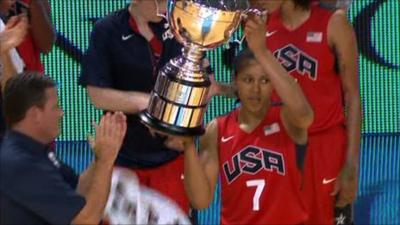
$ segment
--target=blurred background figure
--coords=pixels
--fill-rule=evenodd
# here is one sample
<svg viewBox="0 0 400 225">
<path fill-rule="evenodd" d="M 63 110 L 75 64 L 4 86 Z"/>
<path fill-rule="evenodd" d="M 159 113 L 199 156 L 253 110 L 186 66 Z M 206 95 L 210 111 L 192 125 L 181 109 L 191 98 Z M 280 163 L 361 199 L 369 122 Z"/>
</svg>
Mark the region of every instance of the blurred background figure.
<svg viewBox="0 0 400 225">
<path fill-rule="evenodd" d="M 8 21 L 11 17 L 23 14 L 28 17 L 29 25 L 29 30 L 27 35 L 23 42 L 17 47 L 18 51 L 25 64 L 25 70 L 36 71 L 43 73 L 44 72 L 44 68 L 40 58 L 41 53 L 48 54 L 51 50 L 56 36 L 51 20 L 49 0 L 0 0 L 0 16 L 4 21 Z"/>
<path fill-rule="evenodd" d="M 15 48 L 22 42 L 25 37 L 27 33 L 28 26 L 28 22 L 26 16 L 13 16 L 6 25 L 0 18 L 0 55 L 2 64 L 1 77 L 1 81 L 3 85 L 9 77 L 16 73 L 22 72 L 24 68 L 24 63 Z"/>
</svg>

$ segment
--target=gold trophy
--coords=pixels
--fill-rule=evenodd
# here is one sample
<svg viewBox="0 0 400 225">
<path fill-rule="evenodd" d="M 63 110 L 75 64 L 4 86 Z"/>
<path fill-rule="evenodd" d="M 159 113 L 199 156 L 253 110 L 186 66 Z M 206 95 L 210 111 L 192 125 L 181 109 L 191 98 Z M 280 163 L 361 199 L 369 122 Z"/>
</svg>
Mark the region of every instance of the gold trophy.
<svg viewBox="0 0 400 225">
<path fill-rule="evenodd" d="M 202 60 L 205 51 L 213 49 L 228 41 L 233 33 L 238 27 L 245 13 L 249 12 L 247 0 L 169 0 L 168 4 L 167 17 L 171 28 L 177 40 L 184 45 L 181 56 L 173 59 L 162 68 L 159 72 L 157 80 L 150 97 L 150 101 L 147 109 L 140 114 L 141 121 L 147 125 L 159 131 L 175 135 L 190 136 L 200 135 L 204 133 L 203 122 L 203 116 L 206 110 L 208 90 L 209 92 L 210 81 L 207 74 L 202 66 Z"/>
</svg>

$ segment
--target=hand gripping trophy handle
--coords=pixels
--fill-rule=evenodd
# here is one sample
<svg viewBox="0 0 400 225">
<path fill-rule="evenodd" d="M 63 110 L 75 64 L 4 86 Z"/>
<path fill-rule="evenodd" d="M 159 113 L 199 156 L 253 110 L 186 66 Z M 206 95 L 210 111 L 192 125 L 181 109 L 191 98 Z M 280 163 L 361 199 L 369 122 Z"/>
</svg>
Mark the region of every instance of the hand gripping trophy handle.
<svg viewBox="0 0 400 225">
<path fill-rule="evenodd" d="M 169 0 L 168 15 L 169 23 L 176 39 L 184 45 L 181 56 L 173 59 L 168 63 L 159 71 L 156 83 L 151 94 L 149 105 L 139 116 L 144 124 L 162 132 L 175 135 L 188 136 L 194 136 L 204 134 L 203 121 L 203 117 L 206 110 L 208 90 L 209 92 L 210 81 L 207 74 L 202 66 L 202 59 L 205 51 L 213 49 L 228 41 L 233 33 L 239 25 L 246 12 L 251 12 L 247 9 L 243 10 L 228 10 L 225 8 L 216 8 L 209 5 L 197 3 L 202 0 Z M 229 1 L 238 1 L 236 0 L 226 0 Z"/>
</svg>

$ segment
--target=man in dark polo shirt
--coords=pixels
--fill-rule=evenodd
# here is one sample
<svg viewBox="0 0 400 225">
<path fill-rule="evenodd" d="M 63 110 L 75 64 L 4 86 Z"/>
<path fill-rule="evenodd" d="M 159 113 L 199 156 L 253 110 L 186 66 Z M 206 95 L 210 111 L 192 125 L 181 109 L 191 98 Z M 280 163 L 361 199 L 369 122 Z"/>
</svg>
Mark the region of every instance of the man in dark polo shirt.
<svg viewBox="0 0 400 225">
<path fill-rule="evenodd" d="M 95 154 L 94 161 L 86 171 L 78 178 L 69 167 L 58 161 L 54 153 L 48 150 L 48 146 L 57 136 L 59 132 L 59 123 L 64 112 L 59 108 L 55 83 L 47 77 L 34 72 L 29 73 L 23 73 L 10 79 L 6 84 L 4 92 L 4 107 L 5 117 L 9 127 L 0 150 L 0 224 L 98 224 L 102 217 L 104 208 L 106 204 L 110 188 L 112 168 L 126 130 L 125 116 L 121 112 L 105 114 L 96 128 L 96 137 L 92 139 L 92 146 Z"/>
<path fill-rule="evenodd" d="M 153 136 L 145 126 L 139 120 L 138 113 L 147 107 L 150 93 L 156 81 L 158 70 L 171 59 L 181 54 L 182 47 L 175 39 L 165 20 L 157 15 L 157 11 L 165 14 L 166 0 L 132 0 L 130 5 L 99 20 L 95 25 L 91 34 L 90 43 L 84 58 L 79 84 L 86 88 L 94 106 L 105 111 L 122 111 L 126 113 L 128 126 L 127 134 L 117 158 L 116 165 L 133 169 L 138 176 L 142 184 L 155 189 L 177 202 L 184 211 L 188 213 L 189 205 L 183 186 L 183 157 L 176 149 L 180 148 L 179 144 L 159 136 Z"/>
</svg>

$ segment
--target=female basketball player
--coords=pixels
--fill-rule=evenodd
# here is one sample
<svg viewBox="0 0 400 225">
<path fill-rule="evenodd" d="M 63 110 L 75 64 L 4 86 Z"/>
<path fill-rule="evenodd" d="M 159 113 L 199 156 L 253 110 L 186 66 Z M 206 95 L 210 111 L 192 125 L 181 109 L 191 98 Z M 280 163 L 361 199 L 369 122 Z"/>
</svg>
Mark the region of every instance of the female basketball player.
<svg viewBox="0 0 400 225">
<path fill-rule="evenodd" d="M 253 6 L 267 8 L 271 13 L 267 22 L 267 30 L 266 37 L 267 45 L 291 76 L 297 79 L 299 84 L 314 110 L 315 119 L 309 130 L 309 139 L 308 152 L 304 168 L 304 185 L 303 194 L 310 216 L 306 224 L 333 224 L 334 210 L 339 217 L 343 208 L 334 209 L 335 205 L 342 208 L 355 200 L 357 188 L 357 174 L 360 143 L 360 128 L 361 112 L 357 70 L 357 44 L 354 32 L 346 17 L 345 11 L 341 9 L 333 11 L 312 3 L 312 0 L 287 0 L 259 1 L 253 0 Z M 335 3 L 335 0 L 324 0 L 323 3 Z M 338 1 L 342 3 L 349 1 Z"/>
<path fill-rule="evenodd" d="M 263 20 L 257 17 L 247 20 L 245 31 L 249 48 L 240 53 L 235 62 L 234 82 L 237 88 L 237 95 L 241 102 L 241 106 L 224 116 L 215 119 L 208 124 L 205 135 L 200 138 L 200 152 L 197 153 L 193 139 L 183 138 L 185 149 L 185 187 L 191 204 L 196 208 L 206 208 L 212 200 L 219 173 L 221 176 L 222 206 L 221 219 L 221 224 L 300 224 L 308 218 L 300 196 L 302 160 L 304 156 L 307 139 L 307 129 L 313 120 L 313 112 L 296 81 L 290 77 L 268 49 L 265 43 L 265 28 Z M 284 103 L 283 106 L 271 106 L 270 97 L 274 88 Z"/>
</svg>

